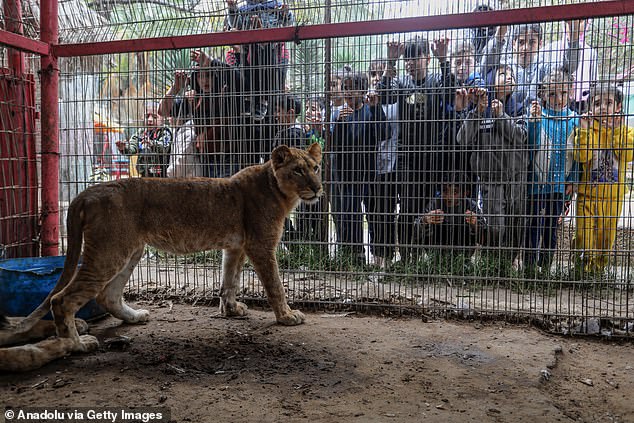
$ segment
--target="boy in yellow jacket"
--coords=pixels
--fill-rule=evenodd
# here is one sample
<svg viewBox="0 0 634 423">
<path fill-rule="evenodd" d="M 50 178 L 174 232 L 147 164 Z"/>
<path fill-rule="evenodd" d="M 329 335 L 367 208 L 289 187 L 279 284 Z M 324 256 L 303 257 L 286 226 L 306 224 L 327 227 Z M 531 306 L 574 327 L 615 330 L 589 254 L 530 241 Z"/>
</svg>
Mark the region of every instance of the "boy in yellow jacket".
<svg viewBox="0 0 634 423">
<path fill-rule="evenodd" d="M 577 201 L 576 234 L 576 248 L 581 250 L 581 260 L 586 272 L 601 272 L 608 263 L 608 258 L 616 237 L 618 220 L 621 214 L 626 191 L 625 177 L 627 163 L 634 159 L 634 128 L 625 126 L 622 112 L 623 94 L 615 85 L 599 84 L 592 90 L 588 99 L 588 113 L 582 116 L 579 127 L 576 131 L 575 140 L 574 158 L 580 165 L 580 173 Z"/>
</svg>

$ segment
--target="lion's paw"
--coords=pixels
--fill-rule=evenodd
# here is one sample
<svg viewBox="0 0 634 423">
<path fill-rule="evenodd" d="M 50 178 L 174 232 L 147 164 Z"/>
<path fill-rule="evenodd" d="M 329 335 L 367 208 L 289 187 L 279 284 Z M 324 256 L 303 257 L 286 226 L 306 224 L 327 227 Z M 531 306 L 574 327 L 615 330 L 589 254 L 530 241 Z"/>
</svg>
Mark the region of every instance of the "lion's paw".
<svg viewBox="0 0 634 423">
<path fill-rule="evenodd" d="M 305 315 L 298 310 L 291 310 L 289 314 L 284 315 L 277 319 L 277 322 L 282 325 L 291 326 L 302 324 L 305 320 Z"/>
<path fill-rule="evenodd" d="M 149 321 L 150 319 L 150 312 L 144 309 L 134 310 L 134 317 L 129 321 L 126 323 L 144 323 Z"/>
<path fill-rule="evenodd" d="M 226 317 L 239 317 L 247 315 L 248 306 L 241 302 L 236 302 L 233 307 L 229 307 L 228 304 L 223 304 L 221 300 L 220 310 L 221 314 Z"/>
<path fill-rule="evenodd" d="M 82 352 L 91 352 L 97 350 L 99 347 L 99 342 L 97 338 L 91 335 L 82 335 L 79 337 L 80 341 L 80 345 L 77 351 Z"/>
</svg>

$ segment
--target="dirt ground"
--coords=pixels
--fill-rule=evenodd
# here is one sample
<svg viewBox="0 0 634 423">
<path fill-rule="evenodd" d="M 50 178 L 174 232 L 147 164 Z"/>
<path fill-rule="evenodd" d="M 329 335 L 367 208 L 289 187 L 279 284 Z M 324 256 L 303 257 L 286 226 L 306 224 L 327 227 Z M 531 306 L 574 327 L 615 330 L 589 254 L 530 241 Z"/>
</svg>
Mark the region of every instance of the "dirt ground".
<svg viewBox="0 0 634 423">
<path fill-rule="evenodd" d="M 90 331 L 103 341 L 100 352 L 72 356 L 30 373 L 0 375 L 0 404 L 6 409 L 30 406 L 67 407 L 168 407 L 173 422 L 420 422 L 634 422 L 634 357 L 632 344 L 551 336 L 532 328 L 496 322 L 434 321 L 426 322 L 413 318 L 389 318 L 351 314 L 308 313 L 306 324 L 295 327 L 277 326 L 270 311 L 250 310 L 248 318 L 227 320 L 218 316 L 215 308 L 166 303 L 137 303 L 151 310 L 153 320 L 144 326 L 129 326 L 111 318 L 97 322 Z M 130 342 L 107 343 L 121 336 L 130 337 Z"/>
</svg>

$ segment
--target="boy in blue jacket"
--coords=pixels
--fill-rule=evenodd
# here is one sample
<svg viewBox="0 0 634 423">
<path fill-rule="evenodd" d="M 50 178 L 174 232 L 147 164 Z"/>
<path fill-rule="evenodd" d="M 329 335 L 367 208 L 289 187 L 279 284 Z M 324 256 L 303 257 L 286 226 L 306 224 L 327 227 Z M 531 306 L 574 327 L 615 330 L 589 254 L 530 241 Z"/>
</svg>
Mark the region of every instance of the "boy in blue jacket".
<svg viewBox="0 0 634 423">
<path fill-rule="evenodd" d="M 572 91 L 573 78 L 562 70 L 549 72 L 539 86 L 538 93 L 539 101 L 532 101 L 528 126 L 528 140 L 530 161 L 528 182 L 529 206 L 529 220 L 527 225 L 526 248 L 524 263 L 528 266 L 537 266 L 547 271 L 550 267 L 557 244 L 557 224 L 565 203 L 566 197 L 572 194 L 575 173 L 573 170 L 572 145 L 568 145 L 569 136 L 578 124 L 578 116 L 568 107 Z"/>
</svg>

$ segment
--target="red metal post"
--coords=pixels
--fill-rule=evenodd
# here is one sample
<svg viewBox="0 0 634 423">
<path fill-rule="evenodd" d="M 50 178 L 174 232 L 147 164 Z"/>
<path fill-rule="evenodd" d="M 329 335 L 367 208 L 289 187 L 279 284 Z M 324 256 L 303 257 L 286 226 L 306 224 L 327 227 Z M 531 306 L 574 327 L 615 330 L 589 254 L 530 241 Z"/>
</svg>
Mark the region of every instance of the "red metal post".
<svg viewBox="0 0 634 423">
<path fill-rule="evenodd" d="M 21 19 L 22 12 L 21 11 L 21 4 L 20 0 L 4 0 L 4 15 L 6 22 L 5 28 L 9 32 L 22 35 L 23 33 L 23 25 Z M 8 49 L 8 64 L 10 69 L 12 69 L 14 75 L 18 77 L 22 77 L 25 70 L 25 62 L 24 55 L 21 51 L 14 49 Z"/>
<path fill-rule="evenodd" d="M 42 206 L 41 251 L 43 256 L 59 255 L 59 138 L 58 134 L 59 122 L 58 96 L 59 70 L 57 58 L 51 48 L 50 54 L 41 57 L 41 111 L 42 197 Z M 58 26 L 58 0 L 47 0 L 40 3 L 41 41 L 50 45 L 57 45 L 59 33 Z"/>
</svg>

